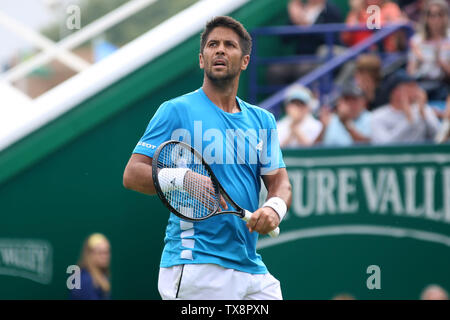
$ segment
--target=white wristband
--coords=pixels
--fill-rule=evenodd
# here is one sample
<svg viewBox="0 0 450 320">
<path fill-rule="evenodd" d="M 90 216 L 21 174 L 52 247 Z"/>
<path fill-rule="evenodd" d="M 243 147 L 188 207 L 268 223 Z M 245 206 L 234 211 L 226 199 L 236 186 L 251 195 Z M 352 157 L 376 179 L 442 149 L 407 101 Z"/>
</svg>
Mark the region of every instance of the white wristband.
<svg viewBox="0 0 450 320">
<path fill-rule="evenodd" d="M 266 201 L 263 205 L 263 207 L 270 207 L 275 210 L 278 214 L 280 219 L 280 223 L 282 221 L 287 212 L 287 206 L 283 199 L 282 199 L 279 197 L 272 197 Z"/>
<path fill-rule="evenodd" d="M 183 188 L 184 178 L 187 171 L 190 171 L 190 169 L 184 168 L 164 168 L 159 171 L 158 175 L 158 179 L 160 187 L 163 192 L 168 192 L 176 190 L 180 190 Z"/>
</svg>

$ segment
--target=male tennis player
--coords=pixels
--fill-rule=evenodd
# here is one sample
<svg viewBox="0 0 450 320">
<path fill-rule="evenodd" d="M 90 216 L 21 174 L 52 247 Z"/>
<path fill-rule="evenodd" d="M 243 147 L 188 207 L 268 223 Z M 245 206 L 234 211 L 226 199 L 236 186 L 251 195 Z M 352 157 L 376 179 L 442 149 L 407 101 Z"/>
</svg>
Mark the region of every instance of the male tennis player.
<svg viewBox="0 0 450 320">
<path fill-rule="evenodd" d="M 277 227 L 287 211 L 291 201 L 291 188 L 278 142 L 275 119 L 269 112 L 245 102 L 236 96 L 241 72 L 247 68 L 250 58 L 251 38 L 241 23 L 229 17 L 221 16 L 209 21 L 201 37 L 199 63 L 204 72 L 203 86 L 198 90 L 165 102 L 159 108 L 151 120 L 143 136 L 135 148 L 124 172 L 124 187 L 150 195 L 155 194 L 152 176 L 151 161 L 156 148 L 163 142 L 176 138 L 193 145 L 204 157 L 208 154 L 213 161 L 210 165 L 215 175 L 231 198 L 239 205 L 253 212 L 251 220 L 246 223 L 234 215 L 227 214 L 192 223 L 182 220 L 171 213 L 166 231 L 165 244 L 161 259 L 158 289 L 163 299 L 282 299 L 280 284 L 268 271 L 256 249 L 258 234 L 266 234 Z M 261 177 L 268 191 L 267 201 L 262 207 L 258 208 Z M 244 141 L 245 147 L 239 146 L 237 141 Z M 257 152 L 257 157 L 248 156 Z M 254 138 L 251 133 L 259 133 Z"/>
</svg>

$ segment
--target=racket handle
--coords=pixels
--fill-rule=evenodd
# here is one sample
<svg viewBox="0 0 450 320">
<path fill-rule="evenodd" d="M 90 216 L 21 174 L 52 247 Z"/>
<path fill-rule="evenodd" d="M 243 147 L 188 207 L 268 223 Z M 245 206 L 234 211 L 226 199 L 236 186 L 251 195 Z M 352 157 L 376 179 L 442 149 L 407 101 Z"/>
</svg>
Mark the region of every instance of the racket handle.
<svg viewBox="0 0 450 320">
<path fill-rule="evenodd" d="M 269 236 L 273 238 L 275 238 L 279 236 L 280 230 L 278 226 L 277 228 L 276 228 L 273 230 L 269 232 Z"/>
<path fill-rule="evenodd" d="M 270 237 L 274 238 L 279 236 L 280 230 L 278 226 L 277 228 L 276 228 L 268 233 Z M 252 212 L 248 211 L 249 210 L 244 210 L 245 214 L 243 218 L 242 219 L 247 222 L 249 221 L 252 215 Z"/>
</svg>

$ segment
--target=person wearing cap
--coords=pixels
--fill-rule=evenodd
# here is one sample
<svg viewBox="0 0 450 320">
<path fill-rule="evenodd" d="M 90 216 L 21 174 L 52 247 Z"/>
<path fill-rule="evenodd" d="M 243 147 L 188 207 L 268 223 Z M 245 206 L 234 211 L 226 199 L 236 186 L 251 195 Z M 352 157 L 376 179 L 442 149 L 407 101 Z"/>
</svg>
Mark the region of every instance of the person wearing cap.
<svg viewBox="0 0 450 320">
<path fill-rule="evenodd" d="M 400 69 L 386 79 L 386 93 L 389 97 L 389 103 L 381 107 L 373 112 L 371 125 L 372 129 L 371 142 L 376 144 L 423 142 L 434 139 L 440 128 L 440 122 L 431 107 L 427 105 L 427 96 L 425 91 L 419 87 L 416 81 L 405 70 Z"/>
<path fill-rule="evenodd" d="M 347 83 L 342 87 L 341 94 L 336 105 L 336 112 L 332 113 L 329 109 L 325 107 L 321 109 L 320 119 L 323 125 L 322 131 L 315 142 L 327 146 L 349 146 L 358 143 L 368 143 L 370 140 L 370 121 L 371 113 L 366 109 L 367 103 L 364 93 L 360 87 L 353 83 Z"/>
<path fill-rule="evenodd" d="M 295 85 L 288 90 L 285 99 L 285 110 L 286 116 L 277 122 L 277 128 L 280 144 L 281 148 L 288 147 L 292 148 L 312 145 L 322 129 L 322 124 L 312 116 L 311 110 L 317 102 L 313 97 L 309 89 L 299 85 Z"/>
</svg>

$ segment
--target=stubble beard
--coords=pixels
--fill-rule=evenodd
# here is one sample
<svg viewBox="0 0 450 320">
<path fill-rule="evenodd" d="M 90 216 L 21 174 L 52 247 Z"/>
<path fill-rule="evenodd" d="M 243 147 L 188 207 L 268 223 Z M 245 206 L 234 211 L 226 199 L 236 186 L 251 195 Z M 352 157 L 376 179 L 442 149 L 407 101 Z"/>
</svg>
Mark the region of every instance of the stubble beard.
<svg viewBox="0 0 450 320">
<path fill-rule="evenodd" d="M 212 71 L 213 67 L 209 67 L 211 68 L 205 68 L 205 74 L 208 79 L 216 86 L 218 87 L 222 87 L 227 86 L 234 82 L 237 77 L 239 76 L 240 72 L 240 70 L 228 70 L 226 73 L 217 75 Z"/>
</svg>

